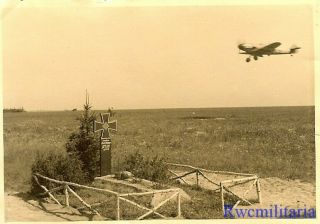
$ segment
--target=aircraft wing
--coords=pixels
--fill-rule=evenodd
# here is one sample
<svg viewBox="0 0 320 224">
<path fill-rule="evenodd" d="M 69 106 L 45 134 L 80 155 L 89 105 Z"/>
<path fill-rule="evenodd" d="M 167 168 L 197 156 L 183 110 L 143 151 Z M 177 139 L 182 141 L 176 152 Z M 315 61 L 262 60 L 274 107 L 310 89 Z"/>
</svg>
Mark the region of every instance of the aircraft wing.
<svg viewBox="0 0 320 224">
<path fill-rule="evenodd" d="M 268 45 L 261 48 L 257 48 L 259 49 L 255 50 L 255 54 L 263 55 L 264 54 L 272 53 L 275 49 L 281 45 L 281 43 L 279 42 L 275 42 L 273 43 Z"/>
</svg>

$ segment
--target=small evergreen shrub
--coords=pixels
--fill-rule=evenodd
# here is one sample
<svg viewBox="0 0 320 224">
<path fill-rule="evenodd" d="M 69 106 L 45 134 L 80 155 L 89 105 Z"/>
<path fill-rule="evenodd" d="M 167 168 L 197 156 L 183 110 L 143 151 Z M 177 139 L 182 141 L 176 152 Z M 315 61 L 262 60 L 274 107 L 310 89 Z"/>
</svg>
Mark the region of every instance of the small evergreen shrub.
<svg viewBox="0 0 320 224">
<path fill-rule="evenodd" d="M 82 165 L 83 171 L 83 172 L 89 181 L 93 181 L 93 180 L 99 170 L 100 163 L 99 165 L 99 140 L 94 138 L 96 137 L 92 134 L 94 133 L 89 133 L 87 134 L 80 131 L 79 133 L 74 133 L 70 136 L 66 146 L 67 151 L 70 157 L 77 157 L 82 161 L 83 167 Z"/>
<path fill-rule="evenodd" d="M 55 151 L 51 151 L 47 152 L 38 152 L 34 162 L 32 166 L 32 173 L 38 173 L 47 177 L 58 180 L 64 181 L 68 181 L 78 183 L 84 183 L 87 178 L 82 171 L 82 162 L 76 157 L 72 157 L 65 154 L 61 152 Z M 36 194 L 44 192 L 44 191 L 36 182 L 32 176 L 31 187 L 31 193 Z M 39 182 L 43 185 L 50 189 L 56 186 L 52 183 L 41 178 L 38 178 Z"/>
<path fill-rule="evenodd" d="M 84 105 L 84 110 L 82 114 L 78 119 L 80 122 L 79 129 L 70 135 L 66 144 L 66 152 L 57 152 L 51 151 L 46 153 L 38 154 L 32 166 L 32 173 L 38 173 L 53 179 L 68 181 L 78 183 L 88 183 L 93 181 L 97 171 L 100 169 L 99 158 L 100 142 L 97 136 L 94 135 L 92 128 L 93 122 L 95 119 L 95 114 L 91 111 L 91 107 L 89 103 L 88 96 Z M 39 193 L 44 191 L 38 185 L 32 176 L 31 193 Z M 54 184 L 41 179 L 43 185 L 50 189 L 50 188 L 54 187 Z"/>
<path fill-rule="evenodd" d="M 91 110 L 91 106 L 87 100 L 84 106 L 84 110 L 82 115 L 78 119 L 80 123 L 79 129 L 75 132 L 71 134 L 66 145 L 66 149 L 68 154 L 73 157 L 73 156 L 77 157 L 81 160 L 83 165 L 82 168 L 85 175 L 88 179 L 88 181 L 93 181 L 98 172 L 100 168 L 99 160 L 100 144 L 99 136 L 97 135 L 95 136 L 92 129 L 95 118 L 95 114 Z"/>
<path fill-rule="evenodd" d="M 132 173 L 136 177 L 153 181 L 162 182 L 166 182 L 168 179 L 168 170 L 164 158 L 160 157 L 157 155 L 151 158 L 143 156 L 140 152 L 136 152 L 125 158 L 124 166 L 126 170 Z"/>
</svg>

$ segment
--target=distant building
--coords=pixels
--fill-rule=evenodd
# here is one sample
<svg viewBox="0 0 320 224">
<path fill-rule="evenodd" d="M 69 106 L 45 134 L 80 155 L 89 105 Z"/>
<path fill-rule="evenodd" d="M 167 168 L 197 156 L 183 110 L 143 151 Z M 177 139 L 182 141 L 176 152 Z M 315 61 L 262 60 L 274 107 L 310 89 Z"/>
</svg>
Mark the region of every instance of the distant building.
<svg viewBox="0 0 320 224">
<path fill-rule="evenodd" d="M 4 114 L 6 112 L 26 112 L 23 107 L 19 108 L 4 108 L 3 110 Z"/>
</svg>

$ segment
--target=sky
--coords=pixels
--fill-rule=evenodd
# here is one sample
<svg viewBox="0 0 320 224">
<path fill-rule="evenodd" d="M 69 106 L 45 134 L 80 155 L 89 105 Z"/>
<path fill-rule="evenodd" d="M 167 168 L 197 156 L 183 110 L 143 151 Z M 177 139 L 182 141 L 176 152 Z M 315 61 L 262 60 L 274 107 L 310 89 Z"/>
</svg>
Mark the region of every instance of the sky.
<svg viewBox="0 0 320 224">
<path fill-rule="evenodd" d="M 23 107 L 27 110 L 63 110 L 83 107 L 87 88 L 94 109 L 105 109 L 112 106 L 117 109 L 150 108 L 242 107 L 253 106 L 291 106 L 314 105 L 314 56 L 312 7 L 305 5 L 268 6 L 185 6 L 131 7 L 87 7 L 75 5 L 62 7 L 58 6 L 11 7 L 4 10 L 2 19 L 3 103 L 4 108 Z M 245 62 L 246 55 L 238 54 L 238 43 L 268 44 L 276 41 L 283 43 L 278 49 L 288 50 L 293 44 L 300 46 L 301 50 L 293 56 L 287 55 L 264 56 L 257 61 Z"/>
</svg>

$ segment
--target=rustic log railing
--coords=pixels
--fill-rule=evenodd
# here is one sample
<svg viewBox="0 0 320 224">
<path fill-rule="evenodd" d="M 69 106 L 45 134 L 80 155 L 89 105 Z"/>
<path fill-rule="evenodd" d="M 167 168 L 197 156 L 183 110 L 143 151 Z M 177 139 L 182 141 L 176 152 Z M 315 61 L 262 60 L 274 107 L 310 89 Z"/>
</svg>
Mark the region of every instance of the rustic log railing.
<svg viewBox="0 0 320 224">
<path fill-rule="evenodd" d="M 167 189 L 161 190 L 154 190 L 145 192 L 129 193 L 120 193 L 106 189 L 97 188 L 65 181 L 56 180 L 42 175 L 38 173 L 34 173 L 33 177 L 36 182 L 45 192 L 39 195 L 47 195 L 54 201 L 61 206 L 61 203 L 56 199 L 52 193 L 56 192 L 63 189 L 64 194 L 65 198 L 65 205 L 70 207 L 69 197 L 69 193 L 75 196 L 84 206 L 78 209 L 88 208 L 92 213 L 101 216 L 97 210 L 93 208 L 102 204 L 103 202 L 100 203 L 90 204 L 84 201 L 71 187 L 90 190 L 111 195 L 116 197 L 116 220 L 120 220 L 121 216 L 120 211 L 121 211 L 120 202 L 121 201 L 125 202 L 147 212 L 141 216 L 137 217 L 137 220 L 141 220 L 153 214 L 158 216 L 161 218 L 169 218 L 161 214 L 157 210 L 162 207 L 170 201 L 176 198 L 177 210 L 177 214 L 176 218 L 181 218 L 181 206 L 180 189 L 176 188 Z M 152 208 L 149 208 L 144 206 L 124 197 L 131 196 L 136 196 L 153 195 L 166 193 L 170 193 L 171 191 L 172 195 L 168 196 Z M 39 178 L 43 179 L 56 184 L 62 185 L 51 189 L 48 189 L 40 183 Z"/>
<path fill-rule="evenodd" d="M 191 185 L 186 181 L 186 177 L 190 175 L 195 174 L 196 178 L 195 179 L 195 184 L 190 184 L 198 187 L 202 187 L 199 183 L 199 177 L 201 177 L 213 185 L 213 188 L 209 189 L 216 192 L 220 192 L 222 205 L 222 210 L 224 215 L 225 203 L 225 199 L 224 197 L 225 193 L 231 194 L 239 200 L 234 204 L 232 209 L 236 208 L 241 202 L 243 202 L 249 205 L 254 204 L 245 198 L 247 194 L 251 191 L 254 186 L 256 186 L 257 200 L 260 204 L 262 201 L 260 186 L 260 181 L 258 176 L 254 174 L 242 173 L 237 172 L 221 171 L 217 171 L 209 170 L 188 165 L 183 164 L 171 163 L 166 163 L 170 167 L 177 167 L 191 169 L 191 171 L 186 171 L 182 174 L 178 174 L 177 171 L 171 170 L 173 169 L 168 169 L 171 174 L 173 174 L 173 177 L 171 177 L 171 180 L 181 180 L 185 184 Z M 227 179 L 228 180 L 217 181 L 210 178 L 204 173 L 210 173 L 226 175 L 242 176 L 241 178 Z M 253 182 L 244 193 L 240 195 L 229 189 L 236 187 L 237 186 L 246 184 L 252 181 Z"/>
</svg>

